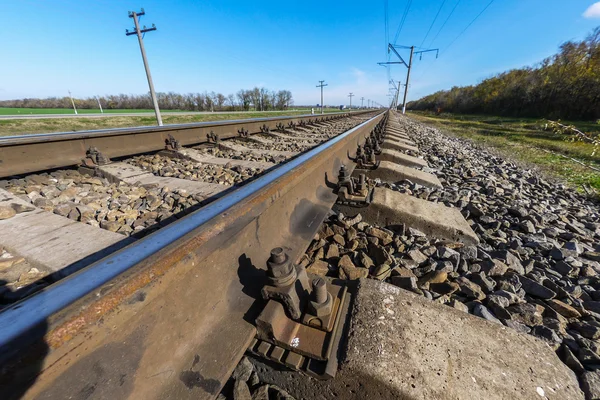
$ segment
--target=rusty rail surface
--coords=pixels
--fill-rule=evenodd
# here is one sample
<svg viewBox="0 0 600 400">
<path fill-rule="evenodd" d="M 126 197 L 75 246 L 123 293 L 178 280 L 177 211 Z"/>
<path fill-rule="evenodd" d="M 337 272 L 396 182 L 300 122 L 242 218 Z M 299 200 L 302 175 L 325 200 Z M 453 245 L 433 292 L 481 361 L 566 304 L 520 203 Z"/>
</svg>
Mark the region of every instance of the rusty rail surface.
<svg viewBox="0 0 600 400">
<path fill-rule="evenodd" d="M 271 249 L 282 246 L 293 261 L 303 254 L 337 197 L 332 186 L 341 165 L 348 163 L 348 157 L 385 116 L 381 113 L 356 127 L 316 147 L 191 214 L 0 312 L 0 392 L 3 398 L 89 398 L 139 398 L 208 399 L 216 397 L 256 333 L 254 321 L 263 304 L 260 292 L 266 279 L 265 266 Z"/>
<path fill-rule="evenodd" d="M 157 151 L 165 148 L 165 143 L 171 135 L 183 146 L 195 145 L 207 142 L 207 135 L 224 139 L 238 136 L 239 132 L 258 133 L 265 126 L 273 131 L 279 123 L 287 126 L 303 123 L 318 123 L 353 115 L 357 115 L 372 111 L 373 110 L 348 113 L 335 113 L 320 115 L 310 115 L 290 116 L 182 124 L 177 124 L 162 126 L 124 128 L 15 136 L 0 138 L 0 178 L 79 164 L 90 148 L 97 148 L 105 157 L 116 158 Z"/>
</svg>

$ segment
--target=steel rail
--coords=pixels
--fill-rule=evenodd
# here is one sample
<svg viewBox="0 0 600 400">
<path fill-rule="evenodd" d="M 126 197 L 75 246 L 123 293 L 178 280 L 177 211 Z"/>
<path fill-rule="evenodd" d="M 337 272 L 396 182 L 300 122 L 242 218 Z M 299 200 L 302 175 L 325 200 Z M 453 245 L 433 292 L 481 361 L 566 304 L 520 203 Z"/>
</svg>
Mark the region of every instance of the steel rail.
<svg viewBox="0 0 600 400">
<path fill-rule="evenodd" d="M 257 179 L 153 234 L 0 312 L 0 391 L 16 398 L 66 398 L 94 392 L 96 396 L 116 398 L 215 398 L 255 333 L 253 322 L 260 300 L 260 289 L 265 280 L 264 267 L 271 248 L 283 246 L 294 260 L 303 253 L 336 199 L 330 182 L 358 142 L 362 142 L 384 115 L 380 114 L 356 127 L 304 153 Z"/>
<path fill-rule="evenodd" d="M 195 145 L 207 142 L 207 135 L 213 133 L 223 139 L 237 137 L 239 130 L 244 129 L 251 134 L 260 132 L 264 124 L 274 131 L 276 124 L 295 124 L 308 121 L 319 122 L 372 111 L 353 113 L 333 113 L 325 115 L 280 116 L 276 117 L 194 123 L 159 126 L 109 129 L 13 136 L 0 138 L 0 178 L 79 164 L 89 148 L 94 147 L 110 159 L 157 151 L 165 149 L 165 142 L 171 134 L 183 146 Z"/>
</svg>

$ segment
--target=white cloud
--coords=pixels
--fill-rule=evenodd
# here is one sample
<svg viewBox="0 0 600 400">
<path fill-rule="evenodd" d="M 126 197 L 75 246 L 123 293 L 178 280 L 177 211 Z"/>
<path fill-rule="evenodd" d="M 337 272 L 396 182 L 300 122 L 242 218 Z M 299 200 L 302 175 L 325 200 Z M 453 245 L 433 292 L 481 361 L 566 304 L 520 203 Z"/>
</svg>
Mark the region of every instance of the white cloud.
<svg viewBox="0 0 600 400">
<path fill-rule="evenodd" d="M 589 7 L 587 9 L 584 13 L 583 16 L 586 18 L 600 18 L 600 2 L 596 2 Z"/>
</svg>

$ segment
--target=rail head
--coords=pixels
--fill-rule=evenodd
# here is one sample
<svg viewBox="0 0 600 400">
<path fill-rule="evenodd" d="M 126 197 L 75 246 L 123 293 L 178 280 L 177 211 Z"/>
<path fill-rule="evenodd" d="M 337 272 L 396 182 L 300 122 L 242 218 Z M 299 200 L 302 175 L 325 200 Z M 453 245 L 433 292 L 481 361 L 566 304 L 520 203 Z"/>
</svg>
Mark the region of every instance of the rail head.
<svg viewBox="0 0 600 400">
<path fill-rule="evenodd" d="M 168 138 L 173 137 L 183 146 L 196 145 L 209 142 L 206 135 L 223 139 L 237 137 L 242 130 L 251 134 L 260 133 L 264 126 L 274 129 L 277 124 L 296 124 L 300 122 L 321 122 L 353 115 L 360 115 L 366 112 L 336 113 L 318 115 L 280 116 L 275 117 L 193 123 L 143 127 L 109 129 L 12 136 L 0 138 L 0 178 L 25 174 L 79 164 L 86 156 L 86 151 L 91 148 L 95 148 L 108 158 L 116 158 L 164 150 Z"/>
<path fill-rule="evenodd" d="M 71 131 L 4 136 L 0 138 L 0 146 L 5 146 L 26 143 L 33 143 L 42 141 L 55 141 L 94 137 L 101 136 L 111 136 L 142 133 L 157 132 L 167 132 L 192 129 L 240 125 L 252 123 L 261 123 L 282 121 L 286 121 L 292 119 L 305 119 L 307 118 L 318 119 L 330 117 L 340 117 L 365 114 L 371 111 L 345 112 L 338 112 L 323 114 L 305 114 L 288 116 L 260 117 L 255 118 L 197 122 L 188 123 L 168 124 L 161 126 L 145 126 L 113 128 L 91 130 Z"/>
</svg>

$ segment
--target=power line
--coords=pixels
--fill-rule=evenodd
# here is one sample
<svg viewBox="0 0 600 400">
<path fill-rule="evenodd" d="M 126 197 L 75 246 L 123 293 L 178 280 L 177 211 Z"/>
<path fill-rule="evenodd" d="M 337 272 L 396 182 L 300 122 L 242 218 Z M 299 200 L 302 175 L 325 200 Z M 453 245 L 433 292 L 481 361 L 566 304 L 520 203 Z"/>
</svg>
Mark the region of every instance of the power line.
<svg viewBox="0 0 600 400">
<path fill-rule="evenodd" d="M 440 28 L 435 36 L 429 44 L 429 46 L 431 46 L 439 36 L 445 26 L 456 9 L 459 4 L 460 4 L 461 0 L 458 0 L 454 7 Z"/>
<path fill-rule="evenodd" d="M 401 32 L 407 17 L 409 11 L 412 4 L 412 0 L 409 0 L 406 7 L 401 21 L 397 31 L 394 38 L 394 43 L 396 43 Z"/>
<path fill-rule="evenodd" d="M 424 38 L 419 47 L 422 47 L 425 42 L 439 15 L 446 1 L 447 0 L 443 0 L 443 1 L 439 8 L 437 13 L 428 30 Z"/>
<path fill-rule="evenodd" d="M 440 56 L 445 53 L 445 51 L 465 33 L 469 28 L 489 7 L 495 0 L 491 0 L 477 16 L 453 39 L 447 47 L 440 52 Z M 436 40 L 440 33 L 443 28 L 446 24 L 461 0 L 459 0 L 436 35 L 430 43 L 430 46 Z M 431 62 L 422 72 L 416 79 L 419 80 L 429 69 L 432 64 Z"/>
<path fill-rule="evenodd" d="M 467 25 L 465 29 L 458 34 L 455 38 L 444 50 L 444 52 L 450 48 L 469 28 L 489 7 L 495 0 L 491 0 L 477 16 Z"/>
<path fill-rule="evenodd" d="M 385 50 L 387 53 L 387 45 L 389 42 L 389 19 L 388 4 L 388 0 L 384 0 L 384 10 L 385 30 Z"/>
</svg>

